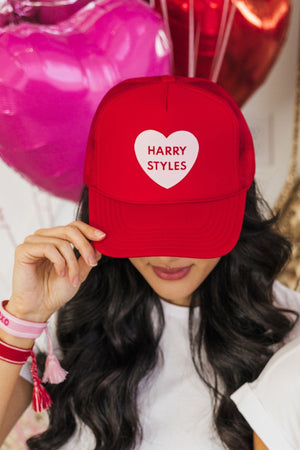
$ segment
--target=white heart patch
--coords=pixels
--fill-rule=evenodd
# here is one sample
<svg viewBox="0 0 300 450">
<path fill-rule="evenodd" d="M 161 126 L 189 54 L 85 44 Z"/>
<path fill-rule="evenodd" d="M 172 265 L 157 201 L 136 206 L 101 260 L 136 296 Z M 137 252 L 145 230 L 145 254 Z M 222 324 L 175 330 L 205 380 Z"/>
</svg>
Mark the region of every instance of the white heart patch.
<svg viewBox="0 0 300 450">
<path fill-rule="evenodd" d="M 134 146 L 137 159 L 140 165 L 147 175 L 157 184 L 167 189 L 171 188 L 185 178 L 195 163 L 199 149 L 199 143 L 195 136 L 190 132 L 181 130 L 173 133 L 167 137 L 155 130 L 145 130 L 137 136 Z"/>
</svg>

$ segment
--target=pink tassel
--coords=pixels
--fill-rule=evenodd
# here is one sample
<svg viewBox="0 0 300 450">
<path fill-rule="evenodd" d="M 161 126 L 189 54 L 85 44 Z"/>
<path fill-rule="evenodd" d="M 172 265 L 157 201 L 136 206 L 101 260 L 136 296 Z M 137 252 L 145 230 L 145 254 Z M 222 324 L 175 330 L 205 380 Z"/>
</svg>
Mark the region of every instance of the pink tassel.
<svg viewBox="0 0 300 450">
<path fill-rule="evenodd" d="M 53 353 L 53 347 L 50 336 L 47 328 L 46 332 L 48 343 L 48 355 L 46 360 L 45 369 L 42 381 L 45 382 L 49 382 L 53 384 L 58 384 L 64 381 L 68 372 L 61 367 L 60 363 L 57 358 Z"/>
<path fill-rule="evenodd" d="M 53 354 L 49 355 L 49 353 L 46 360 L 45 370 L 42 381 L 45 382 L 43 383 L 49 382 L 53 384 L 58 384 L 64 381 L 68 372 L 63 369 L 60 364 L 56 356 Z"/>
<path fill-rule="evenodd" d="M 34 411 L 39 412 L 43 411 L 44 409 L 48 409 L 52 404 L 52 400 L 49 394 L 45 388 L 41 383 L 41 381 L 38 376 L 36 358 L 34 352 L 31 352 L 32 362 L 31 369 L 30 369 L 33 379 L 33 394 L 32 399 L 33 407 Z"/>
</svg>

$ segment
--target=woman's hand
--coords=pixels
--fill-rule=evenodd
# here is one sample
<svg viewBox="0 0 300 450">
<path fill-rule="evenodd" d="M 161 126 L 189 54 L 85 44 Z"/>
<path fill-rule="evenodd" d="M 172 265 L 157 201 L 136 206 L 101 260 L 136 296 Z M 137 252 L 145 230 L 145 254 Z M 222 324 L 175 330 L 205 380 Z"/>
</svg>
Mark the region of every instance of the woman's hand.
<svg viewBox="0 0 300 450">
<path fill-rule="evenodd" d="M 100 240 L 106 237 L 104 233 L 81 221 L 74 221 L 68 225 L 45 229 L 39 229 L 32 235 L 26 237 L 23 243 L 16 247 L 13 274 L 12 296 L 6 307 L 7 311 L 16 316 L 23 319 L 40 322 L 45 321 L 57 310 L 71 299 L 77 292 L 81 283 L 86 279 L 92 267 L 96 266 L 101 256 L 88 240 Z M 71 244 L 79 250 L 81 256 L 77 259 Z"/>
</svg>

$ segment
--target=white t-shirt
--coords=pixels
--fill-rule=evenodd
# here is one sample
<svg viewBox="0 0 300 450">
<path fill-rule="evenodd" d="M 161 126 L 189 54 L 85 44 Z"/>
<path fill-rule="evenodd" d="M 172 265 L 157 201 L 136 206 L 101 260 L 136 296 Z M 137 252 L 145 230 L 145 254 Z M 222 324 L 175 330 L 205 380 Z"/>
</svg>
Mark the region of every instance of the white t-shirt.
<svg viewBox="0 0 300 450">
<path fill-rule="evenodd" d="M 209 391 L 198 375 L 193 365 L 190 353 L 188 334 L 188 308 L 162 301 L 166 322 L 160 344 L 164 357 L 164 362 L 160 360 L 149 380 L 143 380 L 139 388 L 138 407 L 144 434 L 143 443 L 135 450 L 180 450 L 184 448 L 190 450 L 220 450 L 225 448 L 214 429 L 212 417 L 212 404 Z M 295 450 L 300 448 L 299 430 L 295 430 L 296 418 L 292 419 L 290 415 L 281 423 L 281 411 L 286 410 L 292 415 L 298 413 L 298 420 L 300 424 L 300 412 L 290 401 L 290 396 L 280 396 L 275 406 L 278 410 L 274 411 L 274 406 L 266 401 L 272 397 L 272 389 L 279 390 L 276 384 L 276 379 L 280 390 L 282 384 L 281 371 L 276 368 L 281 365 L 281 354 L 284 360 L 283 364 L 286 368 L 286 362 L 293 364 L 293 355 L 298 351 L 289 349 L 285 354 L 284 347 L 273 356 L 256 382 L 256 386 L 246 383 L 233 394 L 232 398 L 250 425 L 271 450 Z M 285 287 L 278 282 L 274 282 L 274 303 L 278 306 L 294 309 L 300 313 L 300 294 Z M 77 447 L 81 450 L 94 450 L 95 442 L 92 432 L 83 424 L 78 422 L 78 431 L 61 449 L 72 450 Z M 60 354 L 55 334 L 55 315 L 50 320 L 50 330 L 56 355 Z M 42 335 L 36 342 L 36 350 L 47 351 L 46 338 Z M 29 381 L 32 381 L 28 362 L 22 368 L 21 375 Z M 285 343 L 300 336 L 300 322 L 287 339 Z M 285 444 L 278 447 L 278 439 L 271 440 L 271 436 L 277 432 L 283 438 L 280 442 Z M 292 377 L 297 375 L 292 364 L 288 386 L 292 386 Z M 265 382 L 271 370 L 273 383 Z M 196 307 L 195 312 L 199 322 L 200 307 Z M 300 383 L 298 379 L 297 392 L 300 400 Z M 259 409 L 253 398 L 262 405 Z M 296 348 L 298 341 L 291 345 Z M 274 357 L 279 359 L 273 364 Z M 265 426 L 266 417 L 270 418 Z M 197 319 L 194 326 L 197 327 Z"/>
<path fill-rule="evenodd" d="M 239 410 L 252 428 L 270 450 L 300 450 L 300 337 L 299 337 L 287 344 L 274 354 L 257 379 L 251 383 L 246 383 L 237 390 L 230 398 L 236 403 Z"/>
</svg>

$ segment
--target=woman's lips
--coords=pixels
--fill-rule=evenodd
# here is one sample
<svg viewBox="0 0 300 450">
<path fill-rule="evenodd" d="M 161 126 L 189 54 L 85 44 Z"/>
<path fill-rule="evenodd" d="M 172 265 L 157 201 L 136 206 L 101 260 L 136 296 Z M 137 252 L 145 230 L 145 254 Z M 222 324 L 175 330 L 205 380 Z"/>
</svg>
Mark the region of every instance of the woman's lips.
<svg viewBox="0 0 300 450">
<path fill-rule="evenodd" d="M 190 266 L 186 267 L 181 267 L 169 269 L 155 266 L 152 266 L 153 269 L 156 275 L 160 278 L 166 280 L 177 280 L 185 277 L 189 272 L 192 266 L 191 264 Z"/>
</svg>

